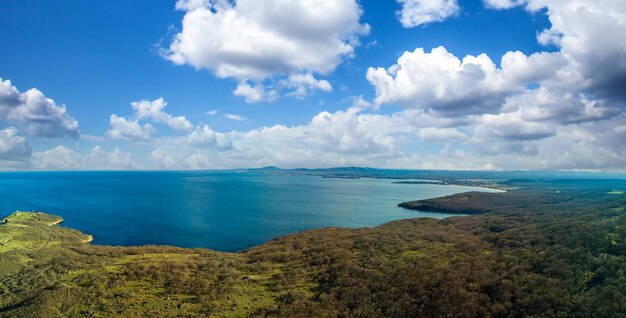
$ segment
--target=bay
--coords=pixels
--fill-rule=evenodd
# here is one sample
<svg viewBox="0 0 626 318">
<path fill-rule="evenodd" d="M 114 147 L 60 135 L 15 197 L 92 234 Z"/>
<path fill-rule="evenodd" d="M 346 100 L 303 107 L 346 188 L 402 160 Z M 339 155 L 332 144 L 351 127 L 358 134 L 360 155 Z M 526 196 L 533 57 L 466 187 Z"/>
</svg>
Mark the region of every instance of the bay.
<svg viewBox="0 0 626 318">
<path fill-rule="evenodd" d="M 14 211 L 41 211 L 62 216 L 65 220 L 63 225 L 94 235 L 94 244 L 134 246 L 151 244 L 208 248 L 220 251 L 237 251 L 257 245 L 277 237 L 305 230 L 329 226 L 354 228 L 375 226 L 394 220 L 421 217 L 443 218 L 451 215 L 407 210 L 397 207 L 400 202 L 437 197 L 477 190 L 469 187 L 431 184 L 394 184 L 392 179 L 337 179 L 312 176 L 291 176 L 243 173 L 231 171 L 190 172 L 104 172 L 16 172 L 0 174 L 0 216 L 4 217 Z"/>
</svg>

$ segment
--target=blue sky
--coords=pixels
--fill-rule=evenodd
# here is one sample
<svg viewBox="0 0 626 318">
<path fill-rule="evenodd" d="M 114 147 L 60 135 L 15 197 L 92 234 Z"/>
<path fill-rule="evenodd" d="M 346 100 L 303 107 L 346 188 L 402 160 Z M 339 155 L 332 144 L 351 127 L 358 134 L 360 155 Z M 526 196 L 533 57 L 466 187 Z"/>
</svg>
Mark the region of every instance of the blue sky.
<svg viewBox="0 0 626 318">
<path fill-rule="evenodd" d="M 133 168 L 154 169 L 223 168 L 272 164 L 291 166 L 363 165 L 410 168 L 619 170 L 625 166 L 623 161 L 610 159 L 620 156 L 620 150 L 609 144 L 579 146 L 592 138 L 550 140 L 581 130 L 593 137 L 598 131 L 615 128 L 617 135 L 601 139 L 619 139 L 623 122 L 623 99 L 619 96 L 605 96 L 595 91 L 593 85 L 573 83 L 566 89 L 552 83 L 564 80 L 604 82 L 572 66 L 598 61 L 563 44 L 538 39 L 545 29 L 580 42 L 587 41 L 583 30 L 568 30 L 576 21 L 553 27 L 549 19 L 564 16 L 571 9 L 559 2 L 552 7 L 539 1 L 476 0 L 382 1 L 378 0 L 344 1 L 347 8 L 357 8 L 352 27 L 368 25 L 368 31 L 346 29 L 328 30 L 340 34 L 339 39 L 352 48 L 352 53 L 335 55 L 338 61 L 329 62 L 330 70 L 313 67 L 272 70 L 260 78 L 235 75 L 218 75 L 212 61 L 191 62 L 195 57 L 189 54 L 183 64 L 171 61 L 171 44 L 177 35 L 188 32 L 181 22 L 185 16 L 204 9 L 223 10 L 206 1 L 179 1 L 189 7 L 176 10 L 177 1 L 81 1 L 7 0 L 0 11 L 0 44 L 0 78 L 22 93 L 34 87 L 59 105 L 65 105 L 68 115 L 79 125 L 80 137 L 73 137 L 35 133 L 23 119 L 4 118 L 0 125 L 5 131 L 4 169 L 64 169 Z M 456 57 L 487 55 L 501 71 L 500 59 L 508 52 L 519 51 L 528 57 L 538 52 L 558 54 L 548 66 L 558 65 L 562 59 L 564 65 L 531 81 L 508 83 L 525 89 L 491 91 L 491 86 L 471 90 L 487 92 L 454 101 L 431 99 L 420 91 L 413 96 L 400 96 L 380 99 L 381 91 L 366 75 L 369 68 L 389 67 L 397 63 L 401 54 L 421 48 L 427 53 L 440 45 Z M 324 112 L 331 114 L 349 112 L 358 97 L 367 105 L 350 115 L 358 123 L 358 116 L 377 116 L 375 120 L 388 121 L 395 116 L 406 118 L 409 112 L 418 112 L 429 124 L 404 131 L 391 130 L 383 136 L 363 136 L 361 128 L 342 130 L 339 136 L 313 138 L 317 129 L 309 125 L 315 116 Z M 178 152 L 172 139 L 188 137 L 192 129 L 174 129 L 152 118 L 138 118 L 129 104 L 142 100 L 153 101 L 162 97 L 168 104 L 163 110 L 174 117 L 183 116 L 196 130 L 208 125 L 212 133 L 224 135 L 231 145 L 215 149 L 196 147 Z M 591 118 L 580 118 L 574 123 L 512 117 L 507 114 L 531 112 L 520 108 L 515 112 L 510 109 L 517 100 L 547 92 L 560 96 L 570 96 L 571 109 L 558 110 L 576 117 L 585 101 L 592 101 L 598 106 Z M 239 83 L 262 84 L 266 93 L 289 82 L 288 76 L 310 74 L 317 81 L 327 81 L 333 91 L 309 87 L 301 97 L 290 96 L 290 89 L 276 89 L 276 97 L 253 101 L 233 94 Z M 301 156 L 267 156 L 248 145 L 256 142 L 244 136 L 276 125 L 290 128 L 308 126 L 283 145 L 277 140 L 270 145 L 277 152 L 289 153 L 295 143 L 309 160 L 300 160 Z M 607 160 L 577 161 L 579 156 L 572 154 L 571 162 L 544 162 L 553 154 L 541 152 L 547 142 L 572 144 L 571 153 L 577 146 L 605 153 Z M 112 114 L 155 127 L 149 138 L 114 137 L 110 134 Z M 454 9 L 436 20 L 407 27 L 401 23 L 402 14 L 413 8 L 424 16 L 440 14 L 444 4 Z M 105 156 L 117 151 L 122 163 L 96 161 L 88 164 L 86 157 L 97 146 Z M 596 5 L 582 1 L 584 9 L 595 10 L 622 9 L 619 4 Z M 606 45 L 614 53 L 602 56 L 606 60 L 624 58 L 624 47 Z M 185 43 L 210 39 L 215 29 L 208 28 Z M 203 158 L 204 165 L 188 166 L 193 155 Z M 541 62 L 527 62 L 538 64 L 521 66 L 540 74 Z M 247 13 L 238 4 L 228 4 L 242 18 Z M 351 138 L 360 141 L 365 150 L 354 144 L 341 144 Z M 320 14 L 349 19 L 333 12 L 325 12 L 317 7 Z M 507 155 L 526 157 L 514 163 L 506 159 Z M 245 118 L 241 121 L 225 118 L 226 113 Z M 495 142 L 483 132 L 507 139 Z M 624 20 L 614 19 L 615 29 L 621 28 Z M 622 63 L 615 76 L 619 79 L 625 68 Z M 419 137 L 433 132 L 438 133 L 436 138 Z M 458 105 L 454 115 L 444 110 Z M 513 132 L 493 131 L 513 126 Z M 311 39 L 302 38 L 294 43 L 310 43 Z M 445 151 L 453 154 L 451 158 L 440 158 Z M 555 131 L 540 126 L 564 128 Z M 233 44 L 238 39 L 229 38 L 226 43 Z M 495 105 L 485 109 L 476 104 Z M 68 164 L 54 165 L 60 161 L 72 161 Z M 306 142 L 300 133 L 313 139 Z M 309 10 L 296 5 L 294 10 Z M 277 26 L 274 32 L 285 32 Z"/>
</svg>

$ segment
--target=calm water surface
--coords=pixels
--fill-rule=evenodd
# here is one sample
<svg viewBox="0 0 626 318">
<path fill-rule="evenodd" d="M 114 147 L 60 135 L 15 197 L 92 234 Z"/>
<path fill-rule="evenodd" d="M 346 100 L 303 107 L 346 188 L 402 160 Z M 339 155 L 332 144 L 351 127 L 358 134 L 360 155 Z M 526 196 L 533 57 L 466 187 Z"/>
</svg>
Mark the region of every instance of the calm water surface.
<svg viewBox="0 0 626 318">
<path fill-rule="evenodd" d="M 437 197 L 476 189 L 457 186 L 405 184 L 393 184 L 391 180 L 373 179 L 328 179 L 310 176 L 280 176 L 227 172 L 41 172 L 37 173 L 0 173 L 0 216 L 4 217 L 16 210 L 31 210 L 42 211 L 62 216 L 65 220 L 64 225 L 95 236 L 94 244 L 129 245 L 159 244 L 186 247 L 203 247 L 223 251 L 236 251 L 260 244 L 273 238 L 303 230 L 328 226 L 347 227 L 375 226 L 393 220 L 418 217 L 446 217 L 450 215 L 405 210 L 396 206 L 399 202 Z"/>
</svg>

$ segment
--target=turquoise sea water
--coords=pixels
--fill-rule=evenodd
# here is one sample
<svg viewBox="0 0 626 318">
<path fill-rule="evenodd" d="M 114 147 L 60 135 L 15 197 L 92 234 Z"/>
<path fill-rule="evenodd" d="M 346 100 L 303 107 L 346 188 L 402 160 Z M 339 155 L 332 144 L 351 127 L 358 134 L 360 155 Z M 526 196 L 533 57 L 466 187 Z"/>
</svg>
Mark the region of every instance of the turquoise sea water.
<svg viewBox="0 0 626 318">
<path fill-rule="evenodd" d="M 0 216 L 4 217 L 16 210 L 29 211 L 42 211 L 62 216 L 66 221 L 62 224 L 95 236 L 94 244 L 129 245 L 159 244 L 186 247 L 203 247 L 223 251 L 238 251 L 267 241 L 276 237 L 304 230 L 329 226 L 352 227 L 374 226 L 393 220 L 418 217 L 445 217 L 450 215 L 405 210 L 396 206 L 399 202 L 443 196 L 476 189 L 466 187 L 423 184 L 393 184 L 392 180 L 376 179 L 332 179 L 309 176 L 281 176 L 228 172 L 41 172 L 37 173 L 0 173 Z"/>
</svg>

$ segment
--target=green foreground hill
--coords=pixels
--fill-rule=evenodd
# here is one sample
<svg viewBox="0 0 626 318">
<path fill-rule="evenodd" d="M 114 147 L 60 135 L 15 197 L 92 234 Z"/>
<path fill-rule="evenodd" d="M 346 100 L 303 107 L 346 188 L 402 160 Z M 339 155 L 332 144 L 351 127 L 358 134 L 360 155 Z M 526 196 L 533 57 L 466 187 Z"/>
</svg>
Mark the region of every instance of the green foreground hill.
<svg viewBox="0 0 626 318">
<path fill-rule="evenodd" d="M 223 253 L 202 249 L 186 249 L 159 246 L 119 247 L 90 245 L 88 235 L 57 225 L 61 218 L 41 213 L 14 213 L 0 223 L 0 317 L 225 317 L 260 316 L 305 317 L 626 317 L 626 197 L 607 193 L 611 190 L 551 189 L 545 186 L 539 190 L 522 189 L 499 194 L 474 193 L 410 203 L 462 214 L 468 205 L 475 215 L 436 220 L 418 219 L 397 221 L 374 228 L 354 229 L 323 228 L 287 236 L 239 253 Z"/>
</svg>

